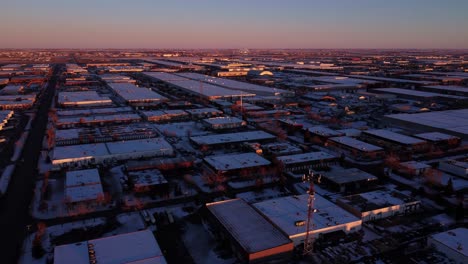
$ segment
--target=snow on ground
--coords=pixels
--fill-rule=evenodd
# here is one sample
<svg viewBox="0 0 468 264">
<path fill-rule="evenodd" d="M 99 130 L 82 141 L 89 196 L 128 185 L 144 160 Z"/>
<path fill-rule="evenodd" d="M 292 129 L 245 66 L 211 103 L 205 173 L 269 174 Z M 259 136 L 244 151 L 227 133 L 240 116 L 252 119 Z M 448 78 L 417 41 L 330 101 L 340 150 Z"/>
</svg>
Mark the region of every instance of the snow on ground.
<svg viewBox="0 0 468 264">
<path fill-rule="evenodd" d="M 23 264 L 45 264 L 49 255 L 51 258 L 53 255 L 54 245 L 51 244 L 51 238 L 60 236 L 74 229 L 80 229 L 85 227 L 89 228 L 90 227 L 101 225 L 105 223 L 105 218 L 95 218 L 81 221 L 73 222 L 47 227 L 46 228 L 44 236 L 43 234 L 42 243 L 43 247 L 47 253 L 43 257 L 39 259 L 33 258 L 32 253 L 32 244 L 34 240 L 36 233 L 29 234 L 25 240 L 23 244 L 23 249 L 18 263 Z"/>
<path fill-rule="evenodd" d="M 363 225 L 362 228 L 362 229 L 364 232 L 364 236 L 362 240 L 364 242 L 371 241 L 376 239 L 380 239 L 382 237 L 380 236 L 370 229 Z"/>
<path fill-rule="evenodd" d="M 214 263 L 219 264 L 230 264 L 236 262 L 234 258 L 224 259 L 220 258 L 213 250 L 216 246 L 216 242 L 211 236 L 204 228 L 202 224 L 193 224 L 185 220 L 185 225 L 184 227 L 185 231 L 182 235 L 182 239 L 192 258 L 196 264 L 210 264 Z"/>
<path fill-rule="evenodd" d="M 52 163 L 46 161 L 48 156 L 48 152 L 46 151 L 41 151 L 40 155 L 38 159 L 38 169 L 39 173 L 43 174 L 49 171 L 51 171 L 53 166 Z"/>
<path fill-rule="evenodd" d="M 12 162 L 16 162 L 19 158 L 21 154 L 26 140 L 29 134 L 27 131 L 22 133 L 19 139 L 15 142 L 14 153 L 11 159 Z"/>
</svg>

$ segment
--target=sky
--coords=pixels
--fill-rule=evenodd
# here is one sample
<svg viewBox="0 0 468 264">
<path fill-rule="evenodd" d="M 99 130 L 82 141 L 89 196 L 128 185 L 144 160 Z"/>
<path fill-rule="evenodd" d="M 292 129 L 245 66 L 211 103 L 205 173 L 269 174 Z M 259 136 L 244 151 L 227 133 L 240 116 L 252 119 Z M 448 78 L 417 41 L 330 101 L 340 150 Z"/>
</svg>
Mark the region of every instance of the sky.
<svg viewBox="0 0 468 264">
<path fill-rule="evenodd" d="M 453 48 L 468 49 L 468 0 L 462 0 L 267 0 L 74 0 L 2 0 L 0 11 L 0 48 L 166 48 L 177 49 L 200 48 L 341 48 Z"/>
</svg>

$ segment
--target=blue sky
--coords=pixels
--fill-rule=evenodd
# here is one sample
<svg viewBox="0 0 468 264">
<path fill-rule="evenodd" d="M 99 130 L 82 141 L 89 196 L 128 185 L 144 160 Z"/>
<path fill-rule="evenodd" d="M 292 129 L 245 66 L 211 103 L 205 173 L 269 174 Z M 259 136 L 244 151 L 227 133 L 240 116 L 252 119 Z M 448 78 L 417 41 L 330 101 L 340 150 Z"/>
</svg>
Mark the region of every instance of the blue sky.
<svg viewBox="0 0 468 264">
<path fill-rule="evenodd" d="M 239 0 L 235 1 L 211 0 L 160 0 L 93 0 L 70 1 L 64 0 L 6 0 L 0 11 L 0 48 L 22 48 L 26 47 L 49 48 L 65 47 L 84 48 L 468 48 L 468 1 L 464 0 L 405 0 L 384 1 L 380 0 L 291 0 L 287 1 L 271 0 Z"/>
</svg>

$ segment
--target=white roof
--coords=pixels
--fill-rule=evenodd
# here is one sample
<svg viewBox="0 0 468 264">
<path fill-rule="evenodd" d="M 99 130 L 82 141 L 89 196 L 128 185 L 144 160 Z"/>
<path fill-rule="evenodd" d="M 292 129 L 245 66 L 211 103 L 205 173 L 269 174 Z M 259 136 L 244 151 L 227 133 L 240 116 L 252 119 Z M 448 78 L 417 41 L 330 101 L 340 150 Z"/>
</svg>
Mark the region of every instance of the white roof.
<svg viewBox="0 0 468 264">
<path fill-rule="evenodd" d="M 223 117 L 217 117 L 205 119 L 203 121 L 210 124 L 214 125 L 221 124 L 242 123 L 244 121 L 236 117 L 225 116 Z"/>
<path fill-rule="evenodd" d="M 394 132 L 389 130 L 381 129 L 378 129 L 374 130 L 367 130 L 362 133 L 367 134 L 375 136 L 386 139 L 406 145 L 417 144 L 425 143 L 425 141 L 420 139 L 408 136 Z"/>
<path fill-rule="evenodd" d="M 148 139 L 144 139 L 121 141 L 104 143 L 75 145 L 69 146 L 61 146 L 55 147 L 53 155 L 53 160 L 76 159 L 85 159 L 95 157 L 100 157 L 124 154 L 136 154 L 150 152 L 158 152 L 166 150 L 172 150 L 172 146 L 168 142 L 161 138 L 150 138 Z"/>
<path fill-rule="evenodd" d="M 116 93 L 127 101 L 158 101 L 167 100 L 167 98 L 153 91 L 149 88 L 142 88 L 130 83 L 110 83 L 108 84 Z"/>
<path fill-rule="evenodd" d="M 221 114 L 224 112 L 215 108 L 198 108 L 196 109 L 190 109 L 184 110 L 187 112 L 192 115 L 203 114 L 212 113 L 216 113 Z"/>
<path fill-rule="evenodd" d="M 455 251 L 465 256 L 466 257 L 468 257 L 468 229 L 466 228 L 462 227 L 458 228 L 443 232 L 432 235 L 431 234 L 431 238 L 440 243 L 441 243 Z"/>
<path fill-rule="evenodd" d="M 433 86 L 426 86 L 424 87 L 432 89 L 436 90 L 447 91 L 452 91 L 459 92 L 468 93 L 468 87 L 461 86 L 443 85 L 437 85 Z"/>
<path fill-rule="evenodd" d="M 227 230 L 246 252 L 253 253 L 273 248 L 287 244 L 291 244 L 290 240 L 247 203 L 241 199 L 234 199 L 225 201 L 206 204 L 208 209 Z"/>
<path fill-rule="evenodd" d="M 456 99 L 467 99 L 466 97 L 450 95 L 436 93 L 426 92 L 408 89 L 394 88 L 379 88 L 377 89 L 373 89 L 373 90 L 382 92 L 395 94 L 402 95 L 408 95 L 425 98 L 440 97 Z"/>
<path fill-rule="evenodd" d="M 336 158 L 336 157 L 332 155 L 322 151 L 317 151 L 319 152 L 312 152 L 299 154 L 284 156 L 280 156 L 276 158 L 284 164 L 292 164 L 306 162 L 313 161 L 317 161 Z"/>
<path fill-rule="evenodd" d="M 102 238 L 89 241 L 88 243 L 94 245 L 94 247 L 97 263 L 104 264 L 112 264 L 125 263 L 157 257 L 163 258 L 162 252 L 151 231 L 149 230 L 145 230 L 137 232 Z"/>
<path fill-rule="evenodd" d="M 78 242 L 80 243 L 69 244 L 57 246 L 54 249 L 54 264 L 82 264 L 89 263 L 89 259 L 88 246 L 87 242 Z"/>
<path fill-rule="evenodd" d="M 307 207 L 309 194 L 302 195 L 282 197 L 253 204 L 258 210 L 290 237 L 294 236 L 303 235 L 306 233 L 306 225 L 296 226 L 296 221 L 307 221 L 308 205 Z M 324 232 L 331 227 L 350 223 L 354 222 L 361 225 L 361 220 L 355 216 L 317 194 L 315 194 L 314 207 L 318 211 L 313 214 L 312 227 L 311 233 L 319 233 Z"/>
<path fill-rule="evenodd" d="M 144 230 L 135 232 L 96 239 L 73 244 L 69 244 L 55 247 L 54 254 L 54 264 L 81 264 L 90 262 L 88 245 L 92 245 L 94 250 L 97 263 L 102 264 L 165 264 L 167 263 L 158 244 L 150 230 Z"/>
<path fill-rule="evenodd" d="M 412 169 L 423 169 L 430 168 L 431 166 L 425 163 L 414 161 L 409 161 L 405 162 L 401 162 L 400 165 L 401 166 Z"/>
<path fill-rule="evenodd" d="M 364 151 L 376 151 L 383 150 L 382 148 L 356 139 L 354 138 L 348 137 L 344 136 L 346 137 L 334 137 L 329 139 L 329 140 L 334 141 L 347 146 Z"/>
<path fill-rule="evenodd" d="M 219 134 L 191 137 L 190 139 L 199 145 L 207 145 L 222 144 L 235 143 L 247 141 L 253 141 L 271 139 L 275 139 L 275 136 L 260 130 L 256 131 L 252 131 L 235 133 Z"/>
<path fill-rule="evenodd" d="M 240 154 L 218 155 L 206 157 L 204 160 L 214 168 L 217 170 L 224 171 L 240 169 L 253 167 L 271 165 L 270 161 L 267 160 L 260 156 L 255 153 L 244 153 Z"/>
<path fill-rule="evenodd" d="M 95 91 L 80 91 L 78 92 L 60 92 L 58 95 L 58 100 L 59 104 L 75 104 L 79 105 L 94 104 L 110 104 L 113 102 L 112 101 L 109 97 L 105 96 L 101 96 Z"/>
<path fill-rule="evenodd" d="M 353 168 L 345 169 L 346 168 L 335 169 L 333 166 L 331 171 L 327 171 L 322 173 L 323 177 L 328 179 L 329 180 L 338 184 L 344 184 L 353 182 L 358 181 L 373 181 L 378 179 L 377 177 L 373 175 L 361 170 L 357 168 Z"/>
<path fill-rule="evenodd" d="M 83 116 L 63 117 L 59 117 L 58 120 L 57 124 L 78 123 L 82 121 L 86 122 L 84 123 L 91 122 L 103 122 L 131 120 L 141 120 L 141 118 L 138 114 L 130 113 L 124 113 L 120 114 L 98 115 Z"/>
<path fill-rule="evenodd" d="M 393 190 L 384 189 L 378 190 L 343 197 L 338 199 L 358 210 L 361 212 L 365 212 L 380 209 L 397 205 L 401 205 L 416 201 L 411 197 L 399 192 Z"/>
<path fill-rule="evenodd" d="M 416 134 L 413 136 L 420 138 L 425 139 L 423 140 L 434 141 L 447 140 L 454 139 L 458 139 L 458 137 L 447 134 L 442 133 L 438 132 L 429 132 L 425 133 Z"/>
<path fill-rule="evenodd" d="M 228 88 L 228 89 L 237 90 L 254 93 L 257 94 L 270 95 L 287 94 L 292 92 L 280 89 L 273 88 L 249 83 L 232 80 L 231 79 L 219 78 L 201 74 L 189 72 L 184 73 L 176 73 L 176 75 L 213 84 Z"/>
<path fill-rule="evenodd" d="M 321 126 L 308 126 L 308 123 L 307 123 L 303 125 L 306 129 L 315 134 L 316 134 L 329 137 L 338 136 L 342 135 L 342 133 L 334 130 L 327 127 Z"/>
<path fill-rule="evenodd" d="M 102 186 L 100 183 L 98 184 L 86 185 L 67 188 L 65 188 L 65 197 L 70 200 L 68 201 L 73 203 L 87 201 L 91 200 L 95 200 L 100 197 L 104 197 Z"/>
<path fill-rule="evenodd" d="M 160 72 L 145 72 L 144 74 L 150 77 L 169 83 L 182 89 L 188 92 L 209 97 L 213 97 L 217 98 L 228 97 L 252 96 L 256 95 L 254 94 L 244 93 L 230 89 L 227 89 L 219 86 L 206 83 L 196 80 L 194 80 L 168 73 Z"/>
<path fill-rule="evenodd" d="M 458 110 L 451 110 L 431 112 L 426 113 L 408 114 L 399 114 L 387 115 L 386 117 L 393 119 L 405 121 L 430 127 L 447 130 L 466 135 L 468 135 L 468 118 L 466 118 L 468 115 L 468 109 L 462 109 Z"/>
<path fill-rule="evenodd" d="M 108 142 L 106 144 L 110 154 L 113 155 L 140 152 L 162 151 L 165 150 L 172 150 L 172 146 L 166 141 L 162 138 L 148 138 L 150 139 L 145 139 L 125 141 Z"/>
<path fill-rule="evenodd" d="M 65 187 L 81 186 L 86 185 L 100 184 L 101 183 L 98 170 L 96 169 L 85 169 L 87 170 L 67 171 L 66 176 Z"/>
</svg>

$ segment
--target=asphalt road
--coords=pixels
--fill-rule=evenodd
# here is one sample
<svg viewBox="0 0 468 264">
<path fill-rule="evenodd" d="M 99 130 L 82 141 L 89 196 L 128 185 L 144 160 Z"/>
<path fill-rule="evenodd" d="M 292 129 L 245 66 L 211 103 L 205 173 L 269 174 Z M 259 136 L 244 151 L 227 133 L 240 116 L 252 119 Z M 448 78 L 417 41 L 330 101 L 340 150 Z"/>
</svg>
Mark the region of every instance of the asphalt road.
<svg viewBox="0 0 468 264">
<path fill-rule="evenodd" d="M 35 119 L 32 124 L 29 135 L 26 141 L 22 154 L 23 161 L 18 163 L 10 182 L 7 194 L 0 200 L 0 263 L 16 263 L 22 248 L 22 243 L 27 233 L 27 225 L 33 223 L 29 211 L 29 207 L 33 194 L 37 172 L 37 167 L 39 155 L 42 147 L 42 140 L 44 136 L 47 122 L 49 108 L 53 99 L 59 67 L 55 66 L 54 73 L 40 99 L 38 111 Z"/>
</svg>

